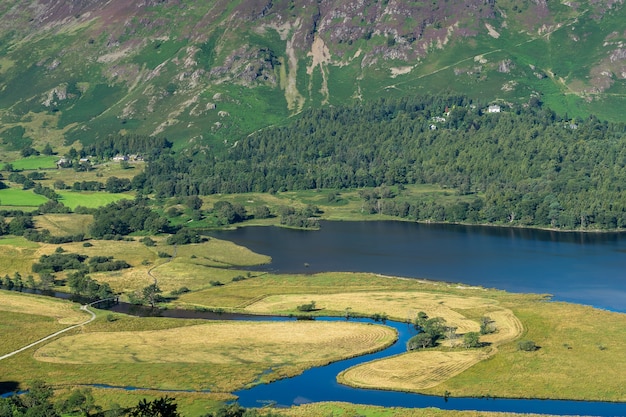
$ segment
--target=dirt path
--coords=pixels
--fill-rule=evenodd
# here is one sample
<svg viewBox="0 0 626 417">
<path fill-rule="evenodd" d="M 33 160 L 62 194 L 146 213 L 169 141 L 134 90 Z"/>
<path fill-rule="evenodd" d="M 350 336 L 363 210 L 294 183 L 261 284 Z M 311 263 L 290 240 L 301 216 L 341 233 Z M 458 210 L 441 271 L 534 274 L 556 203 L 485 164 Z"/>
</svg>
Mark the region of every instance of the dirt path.
<svg viewBox="0 0 626 417">
<path fill-rule="evenodd" d="M 61 334 L 76 328 L 87 324 L 93 321 L 96 317 L 95 313 L 88 309 L 93 304 L 98 303 L 105 300 L 100 300 L 95 302 L 81 306 L 80 309 L 86 312 L 92 316 L 89 319 L 81 323 L 74 325 L 68 327 L 38 340 L 28 345 L 7 354 L 0 356 L 0 360 L 6 359 L 12 356 L 53 338 Z"/>
</svg>

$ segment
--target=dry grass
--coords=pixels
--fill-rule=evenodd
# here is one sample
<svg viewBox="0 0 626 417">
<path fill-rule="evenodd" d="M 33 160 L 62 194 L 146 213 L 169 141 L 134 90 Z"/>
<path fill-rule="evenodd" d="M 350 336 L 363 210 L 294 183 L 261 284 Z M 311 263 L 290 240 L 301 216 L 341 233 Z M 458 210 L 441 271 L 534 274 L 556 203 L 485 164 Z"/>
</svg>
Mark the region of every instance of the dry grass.
<svg viewBox="0 0 626 417">
<path fill-rule="evenodd" d="M 230 308 L 256 314 L 288 314 L 297 313 L 297 306 L 315 301 L 318 314 L 343 314 L 347 311 L 356 314 L 384 313 L 398 320 L 414 319 L 419 311 L 424 311 L 431 317 L 443 317 L 448 325 L 456 327 L 458 334 L 479 330 L 479 319 L 483 316 L 490 316 L 499 331 L 480 339 L 491 345 L 484 350 L 443 352 L 429 351 L 397 356 L 390 360 L 383 360 L 357 367 L 341 376 L 342 382 L 349 385 L 379 387 L 398 390 L 419 391 L 439 384 L 498 352 L 498 346 L 513 341 L 523 333 L 523 326 L 511 310 L 503 307 L 499 298 L 506 299 L 500 292 L 425 281 L 397 279 L 365 274 L 320 274 L 312 277 L 265 276 L 183 296 L 181 302 L 215 307 Z M 415 363 L 418 358 L 421 366 L 416 368 Z M 380 291 L 386 286 L 388 291 Z"/>
<path fill-rule="evenodd" d="M 396 278 L 374 274 L 362 273 L 324 273 L 309 276 L 297 275 L 285 275 L 259 274 L 254 278 L 220 287 L 216 287 L 183 295 L 179 301 L 180 305 L 198 306 L 234 309 L 242 309 L 270 295 L 301 294 L 315 294 L 314 300 L 319 302 L 321 294 L 353 293 L 356 298 L 358 292 L 382 292 L 409 291 L 414 292 L 421 291 L 429 293 L 433 297 L 443 294 L 448 296 L 473 297 L 497 300 L 501 298 L 523 301 L 542 297 L 534 295 L 514 295 L 495 290 L 487 290 L 476 287 L 461 287 L 457 285 L 432 281 Z M 384 305 L 380 307 L 376 306 L 370 306 L 361 312 L 368 314 L 377 312 L 391 314 Z M 401 308 L 396 319 L 401 320 L 406 320 L 407 311 L 416 309 L 412 305 Z M 344 314 L 343 309 L 337 309 L 336 314 Z M 352 305 L 353 310 L 357 311 L 356 306 Z M 377 311 L 371 311 L 375 307 Z"/>
<path fill-rule="evenodd" d="M 496 301 L 491 299 L 419 292 L 397 291 L 399 292 L 368 292 L 325 294 L 292 294 L 272 295 L 261 298 L 247 306 L 245 311 L 263 314 L 286 314 L 297 310 L 297 306 L 315 301 L 316 308 L 333 312 L 340 312 L 349 310 L 353 313 L 365 314 L 382 311 L 392 317 L 414 320 L 419 311 L 424 311 L 431 317 L 443 317 L 447 325 L 456 327 L 459 334 L 478 331 L 480 326 L 478 321 L 469 318 L 460 313 L 464 310 L 468 310 L 474 315 L 479 311 L 491 317 L 498 329 L 496 333 L 483 337 L 482 341 L 490 344 L 489 349 L 466 351 L 442 352 L 432 350 L 414 353 L 410 353 L 357 366 L 341 374 L 338 379 L 343 383 L 351 386 L 389 389 L 407 391 L 417 391 L 433 387 L 462 372 L 480 361 L 488 358 L 497 352 L 497 346 L 516 339 L 522 334 L 523 326 L 511 311 L 498 306 Z"/>
<path fill-rule="evenodd" d="M 27 241 L 23 238 L 12 238 L 8 240 L 12 244 L 0 244 L 0 275 L 3 276 L 6 274 L 13 276 L 15 272 L 19 272 L 24 277 L 32 273 L 32 264 L 38 257 L 38 253 L 40 245 L 36 243 Z M 7 240 L 3 239 L 0 242 Z"/>
<path fill-rule="evenodd" d="M 322 364 L 380 349 L 395 340 L 395 332 L 388 327 L 349 323 L 306 322 L 219 322 L 195 326 L 155 331 L 80 334 L 61 338 L 37 350 L 35 358 L 41 361 L 78 364 L 137 363 L 176 363 L 247 364 L 255 362 L 271 367 L 286 364 Z"/>
<path fill-rule="evenodd" d="M 296 375 L 308 368 L 381 348 L 391 343 L 396 337 L 395 331 L 389 328 L 355 323 L 295 322 L 209 322 L 197 320 L 182 321 L 173 319 L 139 318 L 116 315 L 117 321 L 109 322 L 101 315 L 99 319 L 67 336 L 42 347 L 37 353 L 38 358 L 60 355 L 56 362 L 36 360 L 31 352 L 24 352 L 0 363 L 0 372 L 6 380 L 24 381 L 36 379 L 44 379 L 54 385 L 102 383 L 119 386 L 149 387 L 161 389 L 191 389 L 227 393 L 259 381 L 268 381 Z"/>
<path fill-rule="evenodd" d="M 460 309 L 476 309 L 481 308 L 485 310 L 493 308 L 496 302 L 487 298 L 453 296 L 423 292 L 413 292 L 405 291 L 389 292 L 366 292 L 327 294 L 321 295 L 313 293 L 305 294 L 289 294 L 268 296 L 247 306 L 245 310 L 254 313 L 289 313 L 295 311 L 297 306 L 314 300 L 318 309 L 342 312 L 348 309 L 354 313 L 366 314 L 377 313 L 385 313 L 389 316 L 403 321 L 408 319 L 412 321 L 416 318 L 418 312 L 424 311 L 431 317 L 441 317 L 445 319 L 448 325 L 457 327 L 459 334 L 479 330 L 479 323 L 467 318 L 455 310 Z M 376 306 L 376 310 L 372 312 L 372 306 Z"/>
<path fill-rule="evenodd" d="M 418 351 L 404 354 L 354 367 L 347 370 L 338 375 L 338 381 L 347 385 L 364 388 L 373 388 L 412 392 L 436 386 L 462 372 L 489 356 L 480 350 L 464 350 L 451 352 L 431 351 Z"/>
<path fill-rule="evenodd" d="M 340 416 L 394 417 L 520 417 L 523 415 L 516 413 L 472 411 L 441 410 L 436 408 L 419 408 L 381 407 L 346 403 L 330 402 L 324 402 L 322 403 L 311 403 L 280 410 L 281 415 L 288 417 L 317 417 Z M 541 415 L 533 414 L 523 414 L 526 417 L 538 417 Z"/>
<path fill-rule="evenodd" d="M 65 235 L 88 234 L 89 227 L 93 221 L 93 216 L 89 215 L 73 214 L 46 214 L 34 217 L 36 229 L 48 229 L 52 235 Z"/>
<path fill-rule="evenodd" d="M 626 401 L 626 392 L 623 386 L 623 376 L 626 372 L 626 346 L 623 342 L 626 331 L 626 315 L 573 304 L 536 302 L 515 305 L 510 307 L 525 326 L 521 339 L 534 341 L 541 348 L 534 352 L 517 351 L 517 343 L 504 344 L 490 360 L 479 363 L 465 372 L 437 387 L 437 392 L 447 390 L 456 395 L 511 397 L 556 398 L 614 401 Z"/>
<path fill-rule="evenodd" d="M 78 305 L 65 301 L 15 292 L 0 290 L 0 355 L 14 351 L 39 339 L 71 325 L 85 321 L 88 317 L 85 313 L 80 311 Z"/>
<path fill-rule="evenodd" d="M 79 323 L 85 321 L 89 316 L 79 310 L 79 306 L 77 304 L 67 301 L 15 292 L 0 290 L 0 311 L 5 311 L 26 314 L 35 314 L 52 318 L 59 323 L 67 326 Z"/>
</svg>

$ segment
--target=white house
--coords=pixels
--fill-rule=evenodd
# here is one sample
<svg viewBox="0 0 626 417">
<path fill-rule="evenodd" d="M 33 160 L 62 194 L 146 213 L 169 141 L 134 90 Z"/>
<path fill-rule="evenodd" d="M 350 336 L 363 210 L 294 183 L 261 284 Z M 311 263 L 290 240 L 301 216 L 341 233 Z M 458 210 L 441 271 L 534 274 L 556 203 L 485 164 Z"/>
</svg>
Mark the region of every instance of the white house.
<svg viewBox="0 0 626 417">
<path fill-rule="evenodd" d="M 500 113 L 501 111 L 501 107 L 498 105 L 490 105 L 488 108 L 488 113 Z"/>
</svg>

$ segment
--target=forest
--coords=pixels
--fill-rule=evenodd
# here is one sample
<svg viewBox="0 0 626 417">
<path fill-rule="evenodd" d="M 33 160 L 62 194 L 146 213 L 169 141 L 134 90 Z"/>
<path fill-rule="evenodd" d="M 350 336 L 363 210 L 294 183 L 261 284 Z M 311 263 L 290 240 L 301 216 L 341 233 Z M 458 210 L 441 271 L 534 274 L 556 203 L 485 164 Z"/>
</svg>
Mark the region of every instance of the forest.
<svg viewBox="0 0 626 417">
<path fill-rule="evenodd" d="M 480 103 L 463 96 L 417 96 L 337 107 L 306 110 L 287 125 L 267 128 L 242 139 L 226 150 L 198 147 L 157 155 L 149 161 L 145 171 L 132 180 L 133 187 L 144 193 L 153 193 L 158 197 L 205 195 L 220 193 L 273 192 L 311 189 L 345 189 L 399 186 L 410 184 L 436 184 L 452 190 L 473 200 L 450 205 L 401 200 L 378 193 L 364 193 L 370 211 L 419 220 L 518 225 L 574 229 L 614 229 L 626 227 L 626 195 L 622 192 L 626 178 L 626 125 L 606 122 L 596 118 L 572 119 L 543 107 L 540 100 L 534 99 L 525 105 L 503 105 L 501 113 L 487 113 L 488 103 Z"/>
</svg>

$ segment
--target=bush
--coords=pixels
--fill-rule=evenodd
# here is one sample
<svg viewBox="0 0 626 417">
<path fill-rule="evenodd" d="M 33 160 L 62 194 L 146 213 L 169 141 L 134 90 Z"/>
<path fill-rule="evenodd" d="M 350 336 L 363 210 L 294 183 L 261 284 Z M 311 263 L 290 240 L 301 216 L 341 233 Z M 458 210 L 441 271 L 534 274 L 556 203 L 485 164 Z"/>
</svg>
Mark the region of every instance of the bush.
<svg viewBox="0 0 626 417">
<path fill-rule="evenodd" d="M 152 247 L 156 245 L 156 241 L 155 241 L 149 237 L 145 236 L 147 237 L 143 237 L 140 241 L 142 243 L 146 246 L 148 247 Z"/>
<path fill-rule="evenodd" d="M 297 310 L 303 312 L 310 312 L 315 310 L 315 301 L 311 301 L 310 303 L 297 306 Z"/>
<path fill-rule="evenodd" d="M 518 342 L 518 350 L 522 351 L 526 351 L 529 352 L 538 350 L 539 348 L 535 343 L 534 341 L 529 340 L 526 340 Z"/>
<path fill-rule="evenodd" d="M 176 290 L 171 291 L 171 295 L 176 296 L 186 293 L 190 292 L 190 289 L 184 286 Z"/>
</svg>

